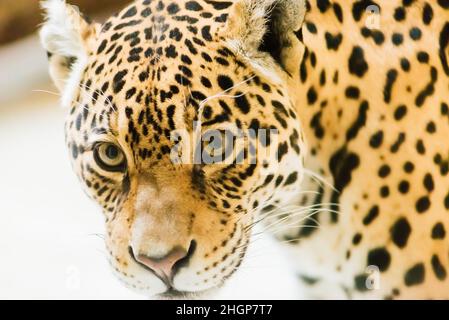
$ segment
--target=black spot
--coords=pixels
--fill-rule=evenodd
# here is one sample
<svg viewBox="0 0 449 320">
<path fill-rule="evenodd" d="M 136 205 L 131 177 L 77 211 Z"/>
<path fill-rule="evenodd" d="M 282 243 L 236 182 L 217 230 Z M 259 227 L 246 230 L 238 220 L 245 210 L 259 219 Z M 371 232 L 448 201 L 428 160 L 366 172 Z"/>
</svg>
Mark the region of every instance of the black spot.
<svg viewBox="0 0 449 320">
<path fill-rule="evenodd" d="M 333 3 L 333 7 L 334 13 L 340 23 L 343 23 L 343 14 L 341 6 L 337 3 Z"/>
<path fill-rule="evenodd" d="M 315 24 L 311 22 L 306 22 L 306 27 L 309 32 L 313 34 L 316 34 L 317 33 L 317 29 Z"/>
<path fill-rule="evenodd" d="M 392 227 L 390 231 L 393 242 L 395 245 L 402 249 L 406 246 L 411 232 L 411 228 L 409 223 L 407 219 L 404 217 L 398 219 Z"/>
<path fill-rule="evenodd" d="M 234 2 L 220 1 L 205 0 L 205 2 L 211 5 L 212 5 L 215 10 L 222 10 L 226 9 L 232 5 L 233 3 Z"/>
<path fill-rule="evenodd" d="M 201 30 L 202 37 L 207 41 L 212 41 L 212 37 L 210 33 L 210 26 L 204 26 Z"/>
<path fill-rule="evenodd" d="M 400 64 L 401 62 L 401 67 L 403 71 L 407 72 L 410 71 L 410 63 L 407 58 L 402 58 Z"/>
<path fill-rule="evenodd" d="M 431 134 L 435 133 L 436 131 L 436 126 L 434 122 L 432 121 L 431 121 L 427 124 L 426 129 L 426 131 Z"/>
<path fill-rule="evenodd" d="M 406 16 L 406 13 L 404 8 L 403 7 L 399 7 L 395 9 L 394 15 L 394 19 L 397 21 L 401 21 L 405 20 Z"/>
<path fill-rule="evenodd" d="M 358 114 L 356 119 L 349 129 L 348 130 L 346 134 L 346 140 L 349 141 L 357 137 L 358 134 L 361 128 L 365 126 L 367 118 L 367 112 L 369 108 L 368 102 L 364 101 L 360 104 Z"/>
<path fill-rule="evenodd" d="M 368 275 L 364 274 L 363 274 L 356 276 L 354 279 L 354 286 L 357 291 L 364 292 L 368 291 L 368 284 L 367 286 Z"/>
<path fill-rule="evenodd" d="M 366 226 L 370 224 L 378 217 L 379 213 L 379 207 L 376 205 L 369 210 L 368 214 L 364 217 L 363 222 L 364 225 Z"/>
<path fill-rule="evenodd" d="M 302 281 L 306 284 L 310 286 L 312 286 L 319 282 L 320 280 L 319 278 L 315 278 L 303 275 L 300 276 L 300 277 Z"/>
<path fill-rule="evenodd" d="M 113 90 L 115 94 L 119 93 L 123 88 L 126 82 L 122 79 L 127 75 L 128 71 L 126 70 L 124 70 L 119 72 L 114 76 L 113 83 Z"/>
<path fill-rule="evenodd" d="M 371 147 L 376 149 L 380 147 L 383 141 L 383 137 L 384 137 L 383 131 L 379 130 L 379 131 L 372 135 L 369 142 Z"/>
<path fill-rule="evenodd" d="M 307 95 L 308 103 L 309 105 L 313 105 L 317 100 L 317 97 L 318 99 L 317 93 L 314 87 L 313 86 L 308 90 Z"/>
<path fill-rule="evenodd" d="M 397 78 L 398 74 L 398 72 L 394 69 L 390 69 L 387 73 L 387 78 L 386 83 L 384 89 L 384 102 L 389 103 L 391 100 L 392 89 L 395 82 Z"/>
<path fill-rule="evenodd" d="M 190 65 L 192 64 L 192 60 L 186 55 L 181 55 L 181 61 L 186 64 Z"/>
<path fill-rule="evenodd" d="M 387 186 L 382 186 L 380 189 L 380 196 L 383 198 L 385 198 L 389 196 L 390 192 L 389 187 Z"/>
<path fill-rule="evenodd" d="M 205 101 L 207 98 L 204 94 L 198 91 L 192 91 L 191 94 L 192 94 L 192 98 L 199 101 Z"/>
<path fill-rule="evenodd" d="M 448 193 L 445 198 L 444 201 L 444 205 L 447 210 L 449 210 L 449 193 Z"/>
<path fill-rule="evenodd" d="M 310 123 L 310 126 L 313 130 L 314 128 L 314 133 L 317 138 L 320 139 L 324 137 L 325 131 L 323 125 L 321 124 L 321 120 L 322 112 L 320 111 L 313 116 Z"/>
<path fill-rule="evenodd" d="M 422 33 L 420 29 L 416 27 L 415 27 L 410 30 L 410 36 L 413 40 L 417 41 L 417 40 L 421 39 L 422 35 Z"/>
<path fill-rule="evenodd" d="M 424 265 L 423 263 L 419 263 L 408 269 L 404 277 L 404 281 L 406 286 L 414 286 L 423 283 L 425 276 L 425 270 Z"/>
<path fill-rule="evenodd" d="M 309 52 L 307 48 L 306 47 L 304 54 L 304 56 L 301 63 L 300 68 L 300 77 L 302 82 L 304 83 L 307 79 L 307 68 L 306 64 L 308 56 L 309 56 Z"/>
<path fill-rule="evenodd" d="M 419 198 L 416 203 L 415 205 L 417 212 L 421 214 L 422 213 L 426 212 L 430 207 L 431 204 L 429 198 L 426 196 L 422 196 L 424 197 Z"/>
<path fill-rule="evenodd" d="M 337 51 L 342 41 L 343 37 L 341 33 L 334 35 L 330 34 L 332 33 L 326 32 L 325 35 L 326 44 L 328 49 L 331 50 Z"/>
<path fill-rule="evenodd" d="M 201 77 L 201 82 L 203 85 L 204 86 L 207 88 L 211 88 L 212 86 L 211 82 L 205 77 Z"/>
<path fill-rule="evenodd" d="M 432 257 L 431 262 L 432 268 L 434 272 L 436 277 L 440 280 L 443 281 L 446 279 L 447 273 L 444 267 L 441 263 L 437 255 L 435 253 Z"/>
<path fill-rule="evenodd" d="M 440 33 L 439 43 L 440 47 L 440 58 L 443 66 L 444 72 L 445 70 L 446 75 L 449 75 L 449 67 L 448 63 L 446 50 L 449 44 L 449 22 L 446 22 L 446 23 L 443 28 L 443 29 Z"/>
<path fill-rule="evenodd" d="M 346 187 L 350 183 L 351 179 L 352 173 L 360 164 L 360 160 L 357 154 L 350 152 L 349 153 L 345 147 L 343 147 L 333 154 L 329 162 L 329 167 L 335 182 L 335 187 L 338 191 L 333 191 L 331 198 L 331 202 L 338 203 L 340 195 Z M 338 216 L 336 213 L 331 215 L 333 223 L 338 221 Z M 333 210 L 338 210 L 338 207 L 332 206 Z"/>
<path fill-rule="evenodd" d="M 192 42 L 188 39 L 186 39 L 185 42 L 184 42 L 187 47 L 192 54 L 195 55 L 198 53 L 197 49 L 195 47 Z"/>
<path fill-rule="evenodd" d="M 330 6 L 330 4 L 329 0 L 317 0 L 317 6 L 321 13 L 325 13 L 328 9 Z"/>
<path fill-rule="evenodd" d="M 188 1 L 185 6 L 187 10 L 194 11 L 199 11 L 203 10 L 203 8 L 198 2 L 194 1 Z"/>
<path fill-rule="evenodd" d="M 295 172 L 289 175 L 284 183 L 284 186 L 290 185 L 296 182 L 297 180 L 298 174 L 299 173 Z"/>
<path fill-rule="evenodd" d="M 191 83 L 190 80 L 189 80 L 183 76 L 179 74 L 176 74 L 175 77 L 175 81 L 176 79 L 177 83 L 183 86 L 187 86 L 186 87 L 190 86 Z"/>
<path fill-rule="evenodd" d="M 397 107 L 394 113 L 394 116 L 395 120 L 399 121 L 400 120 L 406 115 L 407 111 L 407 107 L 405 105 L 401 105 Z"/>
<path fill-rule="evenodd" d="M 368 252 L 367 265 L 370 266 L 377 266 L 381 272 L 385 272 L 389 267 L 391 262 L 391 258 L 390 254 L 387 249 L 382 247 L 383 248 L 377 248 L 372 250 Z"/>
<path fill-rule="evenodd" d="M 398 189 L 400 193 L 404 194 L 408 193 L 410 186 L 409 182 L 404 180 L 400 182 L 398 186 Z"/>
<path fill-rule="evenodd" d="M 444 225 L 440 222 L 437 222 L 432 229 L 432 235 L 431 233 L 432 239 L 444 239 L 446 233 Z"/>
<path fill-rule="evenodd" d="M 182 34 L 178 28 L 174 28 L 174 29 L 170 31 L 169 36 L 172 40 L 173 39 L 177 41 L 180 41 L 182 37 Z"/>
<path fill-rule="evenodd" d="M 229 66 L 229 62 L 225 59 L 221 57 L 215 57 L 215 61 L 219 63 L 220 65 L 225 66 Z"/>
<path fill-rule="evenodd" d="M 385 36 L 384 35 L 381 31 L 375 30 L 373 31 L 372 31 L 371 35 L 374 40 L 374 41 L 377 45 L 381 45 L 385 40 Z"/>
<path fill-rule="evenodd" d="M 119 24 L 114 27 L 114 30 L 120 30 L 129 27 L 135 26 L 141 23 L 143 21 L 141 20 L 131 20 L 127 22 Z"/>
<path fill-rule="evenodd" d="M 360 95 L 360 91 L 357 87 L 353 86 L 350 86 L 346 88 L 345 94 L 347 98 L 352 99 L 358 99 Z"/>
<path fill-rule="evenodd" d="M 418 153 L 422 155 L 423 154 L 425 154 L 425 147 L 423 141 L 420 139 L 419 138 L 416 144 L 416 149 Z"/>
<path fill-rule="evenodd" d="M 165 49 L 165 53 L 168 58 L 175 58 L 179 55 L 178 54 L 176 50 L 176 47 L 173 45 L 171 45 L 166 48 Z"/>
<path fill-rule="evenodd" d="M 433 18 L 433 10 L 431 6 L 427 3 L 426 3 L 423 10 L 423 21 L 425 25 L 429 25 L 431 22 Z"/>
<path fill-rule="evenodd" d="M 438 4 L 445 9 L 449 9 L 449 0 L 438 0 Z"/>
<path fill-rule="evenodd" d="M 363 77 L 365 73 L 366 73 L 368 69 L 368 65 L 364 57 L 364 52 L 362 48 L 358 46 L 355 46 L 352 51 L 351 55 L 349 59 L 349 69 L 350 73 L 355 75 L 359 77 Z"/>
<path fill-rule="evenodd" d="M 414 171 L 414 164 L 408 161 L 404 164 L 403 168 L 406 173 L 410 173 Z"/>
<path fill-rule="evenodd" d="M 235 102 L 236 106 L 240 109 L 241 112 L 245 114 L 249 113 L 250 109 L 250 106 L 246 97 L 243 93 L 239 92 L 238 91 L 236 95 Z"/>
<path fill-rule="evenodd" d="M 175 3 L 171 3 L 167 8 L 167 12 L 172 15 L 173 15 L 179 12 L 180 10 L 179 6 Z"/>
<path fill-rule="evenodd" d="M 103 40 L 98 48 L 97 53 L 98 55 L 102 53 L 105 49 L 107 45 L 107 40 Z"/>
<path fill-rule="evenodd" d="M 226 91 L 233 87 L 234 85 L 232 79 L 225 75 L 219 75 L 217 79 L 217 81 L 220 87 L 225 91 Z"/>
<path fill-rule="evenodd" d="M 287 142 L 283 142 L 285 143 L 280 143 L 279 145 L 277 155 L 279 163 L 280 162 L 282 161 L 283 156 L 287 154 L 288 152 L 288 146 Z"/>
<path fill-rule="evenodd" d="M 72 156 L 75 160 L 77 159 L 79 154 L 79 150 L 76 144 L 73 143 L 72 146 Z"/>
<path fill-rule="evenodd" d="M 391 168 L 387 165 L 383 165 L 379 168 L 378 175 L 379 177 L 384 178 L 388 176 L 391 172 Z"/>
<path fill-rule="evenodd" d="M 141 13 L 141 16 L 144 18 L 146 18 L 151 15 L 152 12 L 150 7 L 145 8 Z"/>
<path fill-rule="evenodd" d="M 162 11 L 163 10 L 165 6 L 163 2 L 161 1 L 159 1 L 156 7 L 157 12 L 158 11 Z"/>
<path fill-rule="evenodd" d="M 425 187 L 427 191 L 432 192 L 434 189 L 434 184 L 433 179 L 431 174 L 427 173 L 424 178 L 423 182 L 424 186 Z"/>
<path fill-rule="evenodd" d="M 403 35 L 399 33 L 394 33 L 392 36 L 392 41 L 394 45 L 398 46 L 402 44 L 403 42 Z"/>
<path fill-rule="evenodd" d="M 98 75 L 104 70 L 104 66 L 106 65 L 102 64 L 96 68 L 95 73 L 97 75 Z"/>
<path fill-rule="evenodd" d="M 136 88 L 134 87 L 130 89 L 126 92 L 126 99 L 129 99 L 133 97 L 136 92 Z"/>
<path fill-rule="evenodd" d="M 400 132 L 395 142 L 391 145 L 390 150 L 392 153 L 396 153 L 405 140 L 405 133 L 401 132 Z"/>
<path fill-rule="evenodd" d="M 135 16 L 137 14 L 137 10 L 135 6 L 134 6 L 130 8 L 129 8 L 122 17 L 122 19 L 123 19 Z"/>
<path fill-rule="evenodd" d="M 353 245 L 357 245 L 361 242 L 362 238 L 362 234 L 358 233 L 356 234 L 355 234 L 352 240 Z"/>
</svg>

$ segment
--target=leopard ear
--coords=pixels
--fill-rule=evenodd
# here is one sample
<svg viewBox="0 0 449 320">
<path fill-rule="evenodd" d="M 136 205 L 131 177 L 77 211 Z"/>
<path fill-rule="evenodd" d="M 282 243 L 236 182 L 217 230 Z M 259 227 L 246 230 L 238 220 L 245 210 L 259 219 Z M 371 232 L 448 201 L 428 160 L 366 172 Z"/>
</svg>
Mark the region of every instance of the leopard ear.
<svg viewBox="0 0 449 320">
<path fill-rule="evenodd" d="M 97 25 L 89 22 L 83 18 L 76 7 L 69 5 L 63 0 L 46 0 L 41 2 L 41 6 L 45 12 L 45 21 L 40 31 L 41 43 L 48 53 L 50 68 L 50 74 L 55 84 L 62 93 L 66 87 L 67 82 L 78 73 L 86 66 L 89 47 L 91 42 L 96 38 Z"/>
<path fill-rule="evenodd" d="M 306 0 L 237 0 L 232 8 L 228 19 L 225 36 L 228 40 L 229 45 L 236 51 L 250 60 L 257 62 L 263 67 L 270 68 L 270 64 L 269 59 L 264 58 L 268 55 L 287 72 L 292 73 L 297 64 L 292 65 L 291 61 L 295 60 L 300 61 L 304 52 L 300 30 L 303 24 L 306 11 Z"/>
</svg>

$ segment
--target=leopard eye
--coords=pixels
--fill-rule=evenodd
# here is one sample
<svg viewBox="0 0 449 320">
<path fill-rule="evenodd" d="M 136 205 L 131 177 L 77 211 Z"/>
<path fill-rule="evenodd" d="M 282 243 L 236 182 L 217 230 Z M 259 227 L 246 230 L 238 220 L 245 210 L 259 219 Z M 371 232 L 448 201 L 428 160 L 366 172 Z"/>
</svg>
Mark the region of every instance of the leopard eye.
<svg viewBox="0 0 449 320">
<path fill-rule="evenodd" d="M 125 156 L 123 152 L 119 147 L 114 144 L 110 143 L 98 143 L 94 148 L 94 158 L 97 164 L 104 170 L 114 172 L 121 172 L 125 171 L 126 167 L 126 160 Z"/>
</svg>

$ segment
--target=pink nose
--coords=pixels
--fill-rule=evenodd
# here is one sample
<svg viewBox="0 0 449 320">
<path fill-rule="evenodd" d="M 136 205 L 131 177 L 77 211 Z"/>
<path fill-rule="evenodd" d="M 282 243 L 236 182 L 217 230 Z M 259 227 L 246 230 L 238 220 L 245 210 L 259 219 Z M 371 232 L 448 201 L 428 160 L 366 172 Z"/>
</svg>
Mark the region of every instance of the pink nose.
<svg viewBox="0 0 449 320">
<path fill-rule="evenodd" d="M 154 271 L 162 280 L 167 281 L 171 280 L 174 274 L 174 266 L 180 261 L 187 256 L 187 251 L 181 248 L 174 248 L 170 253 L 163 257 L 151 257 L 141 254 L 136 256 L 136 260 L 140 263 L 144 265 Z"/>
<path fill-rule="evenodd" d="M 188 250 L 181 247 L 176 247 L 173 249 L 166 255 L 162 257 L 152 257 L 142 253 L 136 254 L 130 246 L 130 252 L 134 259 L 140 264 L 150 269 L 163 281 L 168 285 L 171 285 L 171 282 L 176 272 L 183 266 L 188 263 L 195 250 L 196 246 L 196 242 L 192 241 Z"/>
</svg>

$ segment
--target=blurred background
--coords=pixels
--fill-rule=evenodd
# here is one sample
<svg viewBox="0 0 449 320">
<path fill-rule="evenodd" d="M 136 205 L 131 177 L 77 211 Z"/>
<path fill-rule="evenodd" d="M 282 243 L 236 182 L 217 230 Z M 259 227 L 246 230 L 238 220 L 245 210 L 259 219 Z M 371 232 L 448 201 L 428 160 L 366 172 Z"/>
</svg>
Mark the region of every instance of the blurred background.
<svg viewBox="0 0 449 320">
<path fill-rule="evenodd" d="M 106 260 L 102 237 L 103 223 L 101 212 L 83 193 L 76 178 L 71 169 L 64 143 L 63 130 L 65 111 L 59 107 L 57 94 L 48 77 L 46 55 L 40 46 L 36 31 L 42 19 L 38 0 L 0 0 L 0 254 L 0 299 L 139 299 L 144 298 L 126 289 L 113 277 Z M 295 277 L 290 271 L 284 258 L 268 238 L 255 243 L 241 269 L 231 280 L 217 298 L 229 299 L 279 299 L 300 298 Z M 69 0 L 71 4 L 78 5 L 82 12 L 100 21 L 130 1 L 116 0 Z"/>
</svg>

